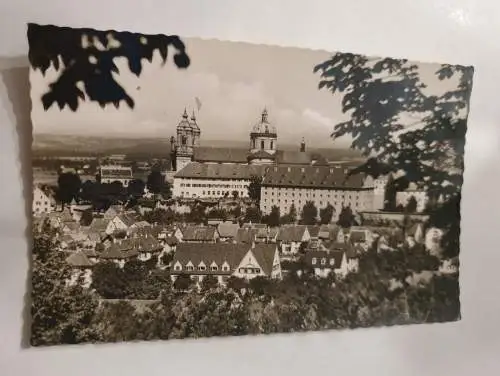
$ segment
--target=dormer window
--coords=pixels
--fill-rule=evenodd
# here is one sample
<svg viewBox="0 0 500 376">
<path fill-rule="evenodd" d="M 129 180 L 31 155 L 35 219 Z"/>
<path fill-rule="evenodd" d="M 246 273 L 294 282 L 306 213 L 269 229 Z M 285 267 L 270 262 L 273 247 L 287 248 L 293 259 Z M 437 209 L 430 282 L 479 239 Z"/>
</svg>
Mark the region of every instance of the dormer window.
<svg viewBox="0 0 500 376">
<path fill-rule="evenodd" d="M 322 258 L 321 261 L 321 265 L 325 265 L 326 263 L 326 258 Z"/>
<path fill-rule="evenodd" d="M 216 266 L 211 266 L 211 271 L 217 271 L 218 269 L 218 267 Z"/>
<path fill-rule="evenodd" d="M 335 262 L 335 261 L 332 257 L 330 260 L 330 265 L 333 266 Z"/>
<path fill-rule="evenodd" d="M 182 269 L 183 268 L 179 265 L 176 265 L 175 268 L 176 271 L 181 271 Z"/>
<path fill-rule="evenodd" d="M 314 266 L 317 262 L 317 260 L 314 256 L 312 259 L 312 263 Z"/>
</svg>

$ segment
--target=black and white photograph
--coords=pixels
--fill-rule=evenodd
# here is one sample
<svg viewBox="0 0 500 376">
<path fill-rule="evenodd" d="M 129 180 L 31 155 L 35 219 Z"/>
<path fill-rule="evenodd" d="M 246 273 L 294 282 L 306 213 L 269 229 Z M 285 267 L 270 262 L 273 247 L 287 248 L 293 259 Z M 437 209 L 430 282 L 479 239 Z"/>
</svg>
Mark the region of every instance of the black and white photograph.
<svg viewBox="0 0 500 376">
<path fill-rule="evenodd" d="M 334 41 L 329 51 L 167 35 L 29 24 L 28 31 L 33 134 L 31 346 L 273 334 L 451 322 L 461 319 L 459 274 L 461 202 L 466 134 L 474 68 L 453 62 L 429 63 L 410 61 L 400 57 L 374 57 L 345 51 L 337 53 Z"/>
</svg>

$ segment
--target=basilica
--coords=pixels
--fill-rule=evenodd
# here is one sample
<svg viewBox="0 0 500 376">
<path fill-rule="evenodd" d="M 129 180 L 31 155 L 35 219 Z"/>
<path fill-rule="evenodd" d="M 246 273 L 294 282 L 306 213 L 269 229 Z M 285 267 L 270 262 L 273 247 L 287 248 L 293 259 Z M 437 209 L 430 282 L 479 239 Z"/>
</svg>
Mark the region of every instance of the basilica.
<svg viewBox="0 0 500 376">
<path fill-rule="evenodd" d="M 174 197 L 188 199 L 219 199 L 226 196 L 248 197 L 248 187 L 253 176 L 263 177 L 260 204 L 261 211 L 265 214 L 270 212 L 273 206 L 277 206 L 284 215 L 293 205 L 299 213 L 306 202 L 313 201 L 318 210 L 330 204 L 336 209 L 334 215 L 338 215 L 343 206 L 351 206 L 355 211 L 370 210 L 374 209 L 375 196 L 379 194 L 372 184 L 367 185 L 363 176 L 348 176 L 345 166 L 331 162 L 319 154 L 307 152 L 304 139 L 295 150 L 279 150 L 277 129 L 269 119 L 268 110 L 264 109 L 256 122 L 251 128 L 249 134 L 249 145 L 247 149 L 240 148 L 208 147 L 200 145 L 201 131 L 194 113 L 190 117 L 185 109 L 176 131 L 176 137 L 171 136 L 171 151 L 173 190 Z"/>
</svg>

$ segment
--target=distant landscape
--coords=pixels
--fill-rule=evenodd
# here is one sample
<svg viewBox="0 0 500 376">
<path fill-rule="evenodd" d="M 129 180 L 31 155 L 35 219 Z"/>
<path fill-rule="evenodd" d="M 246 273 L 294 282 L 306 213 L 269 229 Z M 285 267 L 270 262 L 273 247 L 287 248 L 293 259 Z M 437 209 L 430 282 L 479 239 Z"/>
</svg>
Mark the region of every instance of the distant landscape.
<svg viewBox="0 0 500 376">
<path fill-rule="evenodd" d="M 110 137 L 81 136 L 69 135 L 34 134 L 32 147 L 33 157 L 42 156 L 59 155 L 63 154 L 67 156 L 76 155 L 80 155 L 84 156 L 91 155 L 116 154 L 139 155 L 146 155 L 158 157 L 168 158 L 170 151 L 170 138 L 164 138 Z M 332 144 L 332 148 L 316 148 L 309 146 L 307 147 L 308 151 L 320 153 L 326 158 L 330 160 L 358 160 L 363 159 L 360 153 L 352 149 L 340 148 L 335 148 Z M 201 140 L 201 146 L 222 147 L 248 148 L 248 141 L 241 141 Z M 280 144 L 279 148 L 283 150 L 297 150 L 300 145 L 284 144 Z"/>
</svg>

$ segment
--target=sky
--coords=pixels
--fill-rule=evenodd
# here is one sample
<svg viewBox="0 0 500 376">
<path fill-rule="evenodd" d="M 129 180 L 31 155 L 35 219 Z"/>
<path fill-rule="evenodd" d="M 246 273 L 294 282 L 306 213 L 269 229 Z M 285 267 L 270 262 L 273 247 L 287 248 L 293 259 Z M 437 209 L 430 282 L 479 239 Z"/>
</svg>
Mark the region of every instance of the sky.
<svg viewBox="0 0 500 376">
<path fill-rule="evenodd" d="M 164 66 L 157 52 L 151 64 L 144 60 L 142 73 L 138 78 L 130 72 L 124 60 L 116 62 L 120 72 L 117 80 L 134 99 L 136 108 L 130 110 L 123 102 L 117 110 L 112 104 L 103 109 L 93 102 L 81 102 L 76 113 L 53 106 L 45 112 L 39 98 L 48 90 L 48 86 L 59 74 L 51 67 L 44 77 L 39 71 L 30 71 L 33 128 L 35 133 L 85 135 L 89 136 L 170 137 L 174 133 L 185 107 L 190 113 L 195 109 L 201 132 L 202 145 L 211 140 L 228 140 L 247 141 L 252 127 L 259 121 L 262 110 L 266 108 L 269 114 L 269 120 L 278 130 L 278 143 L 297 144 L 304 138 L 307 144 L 319 147 L 348 147 L 351 140 L 347 138 L 333 141 L 330 135 L 336 123 L 349 119 L 341 110 L 340 96 L 318 89 L 319 73 L 313 73 L 314 66 L 328 59 L 334 53 L 304 49 L 187 38 L 183 39 L 192 64 L 186 69 L 178 69 L 171 60 L 172 52 Z M 431 90 L 441 91 L 440 83 L 433 74 L 439 67 L 435 64 L 420 64 L 421 76 Z M 195 100 L 197 96 L 202 103 L 198 113 Z"/>
</svg>

